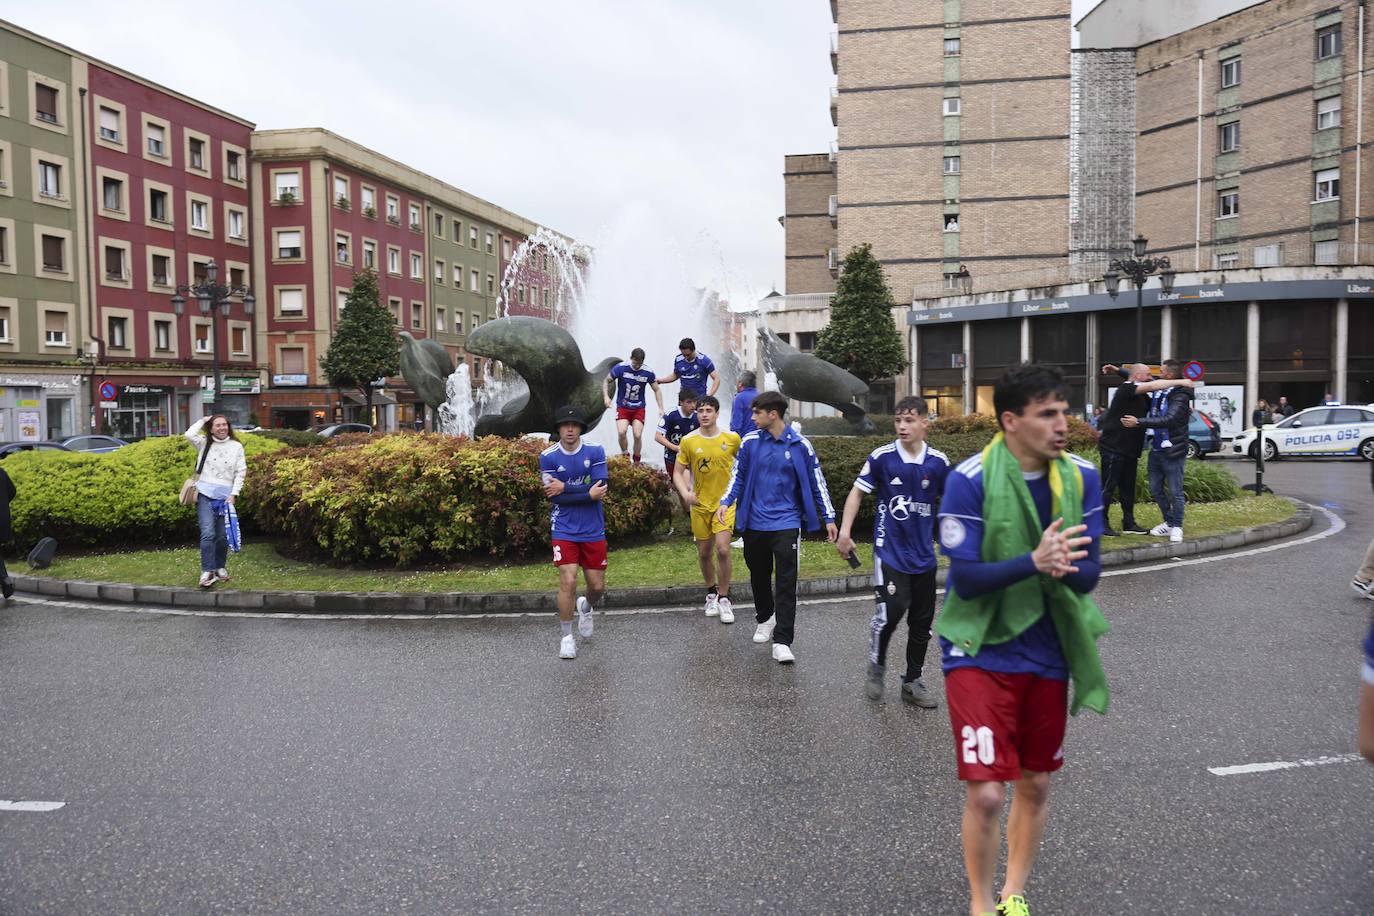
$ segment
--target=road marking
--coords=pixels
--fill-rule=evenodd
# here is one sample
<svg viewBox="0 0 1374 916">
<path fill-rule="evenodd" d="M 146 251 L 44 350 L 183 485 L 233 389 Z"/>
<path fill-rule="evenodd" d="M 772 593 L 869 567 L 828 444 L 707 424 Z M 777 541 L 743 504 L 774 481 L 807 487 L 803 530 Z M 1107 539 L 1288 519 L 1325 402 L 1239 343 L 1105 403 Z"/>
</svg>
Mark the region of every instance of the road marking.
<svg viewBox="0 0 1374 916">
<path fill-rule="evenodd" d="M 421 621 L 544 618 L 555 616 L 555 611 L 420 614 L 414 613 L 347 614 L 326 614 L 260 611 L 235 611 L 135 606 L 31 597 L 26 596 L 17 603 L 140 614 L 174 616 L 329 621 L 411 620 Z M 1126 576 L 1235 559 L 1301 546 L 1334 536 L 1346 528 L 1346 523 L 1340 516 L 1321 506 L 1306 504 L 1327 517 L 1330 525 L 1326 530 L 1300 538 L 1248 549 L 1185 559 L 1175 557 L 1163 563 L 1102 571 L 1102 577 Z M 613 616 L 682 613 L 700 613 L 700 607 L 696 604 L 685 606 L 605 609 L 600 613 Z M 798 600 L 798 606 L 871 601 L 869 593 L 865 590 L 848 595 Z M 751 610 L 755 606 L 750 603 L 734 604 L 735 610 Z M 945 589 L 939 588 L 936 595 L 944 595 Z"/>
<path fill-rule="evenodd" d="M 1359 761 L 1363 759 L 1357 752 L 1348 754 L 1334 755 L 1294 761 L 1286 761 L 1246 764 L 1220 767 L 1209 767 L 1208 772 L 1218 776 L 1240 775 L 1297 768 L 1321 766 Z"/>
<path fill-rule="evenodd" d="M 67 803 L 58 801 L 24 801 L 0 800 L 0 811 L 29 812 L 49 812 L 62 808 Z"/>
</svg>

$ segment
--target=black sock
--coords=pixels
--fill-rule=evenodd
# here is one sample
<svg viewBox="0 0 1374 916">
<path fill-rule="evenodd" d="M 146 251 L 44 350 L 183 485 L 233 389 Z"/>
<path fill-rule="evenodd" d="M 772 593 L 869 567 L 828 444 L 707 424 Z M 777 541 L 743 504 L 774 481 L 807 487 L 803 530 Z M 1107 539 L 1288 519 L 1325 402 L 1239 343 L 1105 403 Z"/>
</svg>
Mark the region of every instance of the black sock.
<svg viewBox="0 0 1374 916">
<path fill-rule="evenodd" d="M 707 589 L 707 594 L 710 595 L 718 594 L 718 585 L 714 584 Z"/>
</svg>

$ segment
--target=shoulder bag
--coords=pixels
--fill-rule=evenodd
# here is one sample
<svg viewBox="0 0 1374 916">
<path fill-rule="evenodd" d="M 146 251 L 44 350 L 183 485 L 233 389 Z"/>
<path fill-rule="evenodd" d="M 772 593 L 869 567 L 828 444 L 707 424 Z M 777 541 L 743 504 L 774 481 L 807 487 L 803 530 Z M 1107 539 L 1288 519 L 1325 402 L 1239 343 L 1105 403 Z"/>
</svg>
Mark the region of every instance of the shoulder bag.
<svg viewBox="0 0 1374 916">
<path fill-rule="evenodd" d="M 205 464 L 212 439 L 207 435 L 205 445 L 196 468 L 195 473 L 184 481 L 180 489 L 179 498 L 180 503 L 187 506 L 195 506 L 198 498 L 197 482 Z"/>
</svg>

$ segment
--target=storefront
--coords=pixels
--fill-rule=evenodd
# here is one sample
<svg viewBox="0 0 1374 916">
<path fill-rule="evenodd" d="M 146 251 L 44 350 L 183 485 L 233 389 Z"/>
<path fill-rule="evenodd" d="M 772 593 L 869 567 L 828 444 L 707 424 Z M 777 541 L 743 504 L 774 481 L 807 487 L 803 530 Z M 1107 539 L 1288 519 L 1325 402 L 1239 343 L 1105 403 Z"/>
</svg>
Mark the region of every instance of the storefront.
<svg viewBox="0 0 1374 916">
<path fill-rule="evenodd" d="M 98 390 L 100 413 L 100 432 L 128 440 L 142 439 L 147 437 L 171 435 L 173 429 L 172 420 L 175 388 L 163 385 L 135 384 L 118 385 L 112 382 L 102 382 Z M 113 398 L 108 397 L 113 391 Z"/>
<path fill-rule="evenodd" d="M 260 419 L 257 412 L 257 402 L 261 389 L 261 381 L 257 375 L 248 376 L 223 375 L 222 380 L 224 390 L 220 409 L 234 427 L 252 427 L 260 425 Z M 205 411 L 210 411 L 214 401 L 214 376 L 205 376 L 202 398 Z"/>
<path fill-rule="evenodd" d="M 66 438 L 85 431 L 78 428 L 78 409 L 84 380 L 80 375 L 0 374 L 0 442 L 54 440 Z"/>
</svg>

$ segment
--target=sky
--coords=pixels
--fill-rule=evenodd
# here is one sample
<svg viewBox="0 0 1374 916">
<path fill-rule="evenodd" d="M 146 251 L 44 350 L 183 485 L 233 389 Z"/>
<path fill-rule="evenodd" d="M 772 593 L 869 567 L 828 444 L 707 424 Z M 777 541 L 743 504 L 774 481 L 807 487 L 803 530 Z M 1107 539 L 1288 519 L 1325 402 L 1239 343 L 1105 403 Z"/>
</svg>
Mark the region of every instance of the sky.
<svg viewBox="0 0 1374 916">
<path fill-rule="evenodd" d="M 482 0 L 391 0 L 385 4 L 344 0 L 326 5 L 289 1 L 237 0 L 230 20 L 209 24 L 185 2 L 84 0 L 2 1 L 1 18 L 256 123 L 260 129 L 323 127 L 591 245 L 612 231 L 628 210 L 654 213 L 654 231 L 663 236 L 664 267 L 723 292 L 735 307 L 748 305 L 783 283 L 783 155 L 827 151 L 835 132 L 829 117 L 829 33 L 833 29 L 827 0 Z M 1073 0 L 1075 19 L 1092 6 L 1091 0 Z"/>
</svg>

